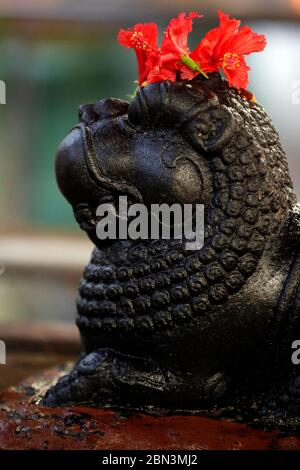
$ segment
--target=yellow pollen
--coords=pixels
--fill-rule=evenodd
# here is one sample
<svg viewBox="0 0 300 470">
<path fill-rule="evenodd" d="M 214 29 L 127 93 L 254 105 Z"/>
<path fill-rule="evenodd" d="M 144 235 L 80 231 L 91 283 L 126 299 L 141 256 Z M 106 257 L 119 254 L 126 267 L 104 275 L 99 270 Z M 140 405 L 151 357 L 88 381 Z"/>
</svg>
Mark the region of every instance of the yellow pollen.
<svg viewBox="0 0 300 470">
<path fill-rule="evenodd" d="M 135 31 L 132 35 L 131 38 L 131 44 L 133 48 L 140 49 L 149 52 L 153 49 L 152 48 L 147 42 L 144 37 L 143 33 Z"/>
<path fill-rule="evenodd" d="M 228 69 L 231 70 L 235 70 L 240 67 L 241 63 L 241 61 L 239 55 L 233 52 L 229 52 L 225 54 L 222 60 L 223 64 L 223 67 Z"/>
</svg>

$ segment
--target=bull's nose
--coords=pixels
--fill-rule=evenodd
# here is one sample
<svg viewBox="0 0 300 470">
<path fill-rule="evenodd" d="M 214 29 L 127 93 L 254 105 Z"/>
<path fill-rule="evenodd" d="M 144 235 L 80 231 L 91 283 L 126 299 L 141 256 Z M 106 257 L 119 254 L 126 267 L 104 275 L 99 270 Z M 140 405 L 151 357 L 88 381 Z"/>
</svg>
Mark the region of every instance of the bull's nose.
<svg viewBox="0 0 300 470">
<path fill-rule="evenodd" d="M 68 201 L 74 206 L 74 204 L 81 202 L 82 197 L 84 197 L 85 189 L 88 183 L 87 178 L 87 173 L 84 152 L 84 146 L 81 129 L 79 128 L 74 128 L 62 141 L 58 148 L 56 160 L 56 176 L 58 185 L 61 191 Z"/>
</svg>

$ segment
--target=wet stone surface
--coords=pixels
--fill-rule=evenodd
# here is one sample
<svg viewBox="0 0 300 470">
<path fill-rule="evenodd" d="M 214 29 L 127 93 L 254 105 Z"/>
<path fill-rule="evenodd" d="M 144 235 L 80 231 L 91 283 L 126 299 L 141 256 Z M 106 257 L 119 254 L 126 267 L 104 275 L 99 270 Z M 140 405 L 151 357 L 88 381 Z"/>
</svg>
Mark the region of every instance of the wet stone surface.
<svg viewBox="0 0 300 470">
<path fill-rule="evenodd" d="M 19 386 L 10 388 L 0 393 L 0 450 L 20 449 L 79 450 L 132 450 L 139 449 L 156 450 L 160 449 L 187 450 L 210 450 L 219 449 L 252 450 L 256 449 L 267 450 L 300 450 L 300 437 L 275 430 L 268 431 L 254 428 L 246 424 L 224 419 L 218 419 L 200 415 L 172 414 L 153 409 L 152 412 L 144 413 L 135 411 L 81 407 L 47 408 L 40 405 L 41 397 L 50 385 L 66 372 L 65 368 L 47 370 L 39 375 L 22 382 Z"/>
</svg>

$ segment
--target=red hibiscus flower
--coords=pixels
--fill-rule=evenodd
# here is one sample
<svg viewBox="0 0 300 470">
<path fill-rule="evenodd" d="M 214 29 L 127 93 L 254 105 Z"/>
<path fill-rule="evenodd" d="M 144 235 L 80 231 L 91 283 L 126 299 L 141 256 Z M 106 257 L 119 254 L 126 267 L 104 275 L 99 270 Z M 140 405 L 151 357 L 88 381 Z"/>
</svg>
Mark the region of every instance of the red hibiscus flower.
<svg viewBox="0 0 300 470">
<path fill-rule="evenodd" d="M 248 84 L 248 73 L 250 69 L 246 64 L 244 56 L 254 52 L 262 51 L 266 45 L 266 39 L 264 35 L 255 34 L 248 26 L 240 27 L 240 21 L 230 17 L 219 10 L 220 26 L 208 32 L 192 53 L 188 46 L 188 35 L 192 30 L 193 19 L 203 17 L 194 11 L 188 14 L 180 13 L 177 18 L 171 20 L 165 32 L 161 47 L 157 46 L 158 29 L 156 23 L 138 24 L 133 28 L 119 31 L 118 40 L 120 44 L 135 50 L 137 56 L 139 72 L 139 85 L 144 86 L 149 83 L 166 80 L 176 81 L 178 79 L 190 80 L 200 73 L 208 79 L 207 73 L 222 70 L 231 86 L 245 91 Z"/>
<path fill-rule="evenodd" d="M 203 16 L 195 12 L 192 12 L 187 15 L 184 13 L 180 13 L 177 18 L 171 20 L 165 32 L 160 52 L 156 57 L 156 63 L 149 75 L 147 80 L 149 83 L 167 79 L 175 81 L 178 72 L 183 70 L 189 67 L 198 73 L 203 73 L 198 64 L 190 58 L 190 51 L 188 45 L 188 34 L 192 31 L 193 19 L 196 18 L 200 18 Z"/>
<path fill-rule="evenodd" d="M 141 24 L 141 23 L 134 26 L 134 28 L 126 30 L 120 30 L 117 38 L 120 44 L 126 47 L 134 49 L 137 57 L 138 62 L 139 80 L 138 79 L 139 85 L 143 85 L 147 80 L 148 75 L 155 65 L 154 61 L 158 58 L 159 50 L 157 43 L 158 33 L 158 26 L 154 23 Z"/>
<path fill-rule="evenodd" d="M 191 58 L 198 63 L 205 72 L 209 72 L 218 71 L 221 67 L 230 85 L 239 89 L 246 89 L 248 85 L 248 71 L 250 70 L 245 61 L 244 56 L 254 52 L 262 51 L 266 45 L 266 40 L 265 36 L 254 33 L 249 27 L 245 26 L 240 28 L 240 21 L 230 17 L 222 12 L 218 11 L 220 22 L 220 26 L 209 31 L 193 52 L 191 54 Z"/>
</svg>

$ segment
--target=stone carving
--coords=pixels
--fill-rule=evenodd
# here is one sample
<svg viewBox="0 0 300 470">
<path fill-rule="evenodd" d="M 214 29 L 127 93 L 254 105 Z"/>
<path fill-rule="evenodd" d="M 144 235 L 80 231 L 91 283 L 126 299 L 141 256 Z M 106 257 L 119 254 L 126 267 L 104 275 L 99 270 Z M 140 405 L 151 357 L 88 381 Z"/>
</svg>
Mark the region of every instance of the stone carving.
<svg viewBox="0 0 300 470">
<path fill-rule="evenodd" d="M 59 188 L 72 206 L 78 223 L 96 245 L 90 262 L 86 268 L 79 288 L 77 324 L 82 337 L 82 356 L 72 371 L 47 392 L 43 402 L 47 405 L 86 404 L 94 406 L 113 405 L 139 407 L 151 406 L 179 409 L 209 408 L 216 404 L 221 407 L 231 403 L 248 411 L 254 407 L 261 416 L 267 413 L 270 422 L 291 407 L 290 416 L 294 416 L 300 384 L 291 361 L 291 342 L 299 337 L 299 211 L 289 174 L 287 161 L 277 133 L 269 117 L 259 104 L 251 102 L 214 72 L 207 81 L 199 76 L 190 82 L 159 82 L 140 89 L 130 103 L 115 99 L 102 100 L 93 105 L 83 105 L 79 111 L 80 122 L 65 138 L 58 151 L 56 170 Z M 100 241 L 96 235 L 96 210 L 101 201 L 115 202 L 120 195 L 127 195 L 130 203 L 201 203 L 205 205 L 205 244 L 201 250 L 186 251 L 182 240 L 132 240 Z M 276 397 L 276 407 L 267 404 Z M 279 397 L 284 397 L 282 407 Z"/>
</svg>

